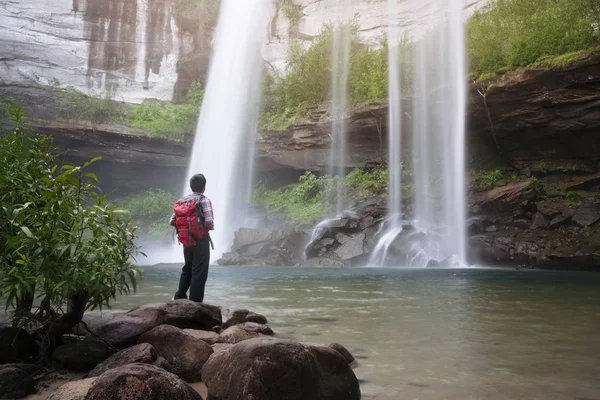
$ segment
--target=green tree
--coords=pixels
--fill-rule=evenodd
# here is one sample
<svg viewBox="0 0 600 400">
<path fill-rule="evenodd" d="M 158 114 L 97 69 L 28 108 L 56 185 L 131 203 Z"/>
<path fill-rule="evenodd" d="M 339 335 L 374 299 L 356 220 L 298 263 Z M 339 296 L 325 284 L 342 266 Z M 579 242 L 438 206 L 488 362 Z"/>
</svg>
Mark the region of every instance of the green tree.
<svg viewBox="0 0 600 400">
<path fill-rule="evenodd" d="M 80 166 L 65 164 L 60 167 L 50 138 L 34 136 L 25 120 L 21 108 L 14 108 L 11 118 L 15 128 L 10 135 L 0 138 L 0 163 L 3 169 L 0 180 L 0 297 L 6 297 L 6 310 L 13 309 L 13 325 L 33 329 L 42 336 L 41 357 L 45 358 L 49 355 L 61 337 L 80 321 L 85 311 L 105 306 L 119 294 L 127 294 L 136 289 L 136 280 L 141 272 L 131 263 L 139 250 L 134 243 L 135 233 L 126 214 L 107 204 L 105 196 L 98 195 L 95 175 L 85 170 L 97 158 Z"/>
</svg>

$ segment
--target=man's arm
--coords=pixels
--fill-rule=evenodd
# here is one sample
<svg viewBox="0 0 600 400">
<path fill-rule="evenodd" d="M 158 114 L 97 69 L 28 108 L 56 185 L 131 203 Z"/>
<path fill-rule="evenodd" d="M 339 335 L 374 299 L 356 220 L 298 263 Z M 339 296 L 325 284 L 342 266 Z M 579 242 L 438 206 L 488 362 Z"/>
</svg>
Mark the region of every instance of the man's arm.
<svg viewBox="0 0 600 400">
<path fill-rule="evenodd" d="M 208 198 L 204 197 L 201 202 L 201 205 L 204 218 L 204 228 L 208 230 L 214 230 L 214 215 L 211 201 Z"/>
<path fill-rule="evenodd" d="M 170 224 L 172 226 L 176 225 L 175 224 L 175 214 L 173 213 L 170 219 L 169 225 Z"/>
</svg>

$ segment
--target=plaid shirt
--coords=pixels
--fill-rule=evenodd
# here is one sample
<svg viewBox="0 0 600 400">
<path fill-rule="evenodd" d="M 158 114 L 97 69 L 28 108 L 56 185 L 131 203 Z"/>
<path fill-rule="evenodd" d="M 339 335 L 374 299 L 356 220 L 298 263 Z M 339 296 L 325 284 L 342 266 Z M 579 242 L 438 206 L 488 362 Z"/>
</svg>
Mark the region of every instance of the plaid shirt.
<svg viewBox="0 0 600 400">
<path fill-rule="evenodd" d="M 182 198 L 182 200 L 195 200 L 197 207 L 196 214 L 199 219 L 203 224 L 205 231 L 206 232 L 214 229 L 214 215 L 211 201 L 207 197 L 200 193 L 195 193 L 195 192 Z M 170 225 L 175 225 L 175 214 L 172 214 L 170 221 Z"/>
</svg>

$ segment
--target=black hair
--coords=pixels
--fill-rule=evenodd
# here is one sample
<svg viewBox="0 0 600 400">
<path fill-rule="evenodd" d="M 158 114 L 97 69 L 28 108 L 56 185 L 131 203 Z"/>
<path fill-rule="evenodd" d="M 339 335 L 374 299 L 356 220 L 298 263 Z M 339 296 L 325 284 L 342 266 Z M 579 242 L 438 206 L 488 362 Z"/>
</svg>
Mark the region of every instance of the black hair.
<svg viewBox="0 0 600 400">
<path fill-rule="evenodd" d="M 193 192 L 203 193 L 205 191 L 206 183 L 206 179 L 204 175 L 202 174 L 195 174 L 190 180 L 190 187 Z"/>
</svg>

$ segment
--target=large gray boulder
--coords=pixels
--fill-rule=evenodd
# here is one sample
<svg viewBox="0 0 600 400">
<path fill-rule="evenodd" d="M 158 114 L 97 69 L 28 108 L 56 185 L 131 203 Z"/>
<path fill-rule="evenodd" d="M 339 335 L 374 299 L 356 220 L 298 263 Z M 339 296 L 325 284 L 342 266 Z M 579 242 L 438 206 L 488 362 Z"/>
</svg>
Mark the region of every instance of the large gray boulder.
<svg viewBox="0 0 600 400">
<path fill-rule="evenodd" d="M 202 368 L 204 364 L 213 353 L 212 347 L 204 341 L 195 337 L 181 329 L 168 325 L 161 325 L 144 334 L 139 339 L 140 343 L 149 343 L 154 347 L 159 355 L 165 358 L 171 367 L 171 372 L 179 376 L 186 381 L 191 382 L 197 382 L 201 380 L 202 376 Z"/>
<path fill-rule="evenodd" d="M 167 324 L 183 329 L 191 329 L 210 330 L 216 326 L 220 326 L 222 322 L 220 308 L 206 304 L 198 303 L 188 300 L 178 300 L 170 302 L 151 304 L 135 308 L 123 315 L 117 317 L 94 330 L 95 334 L 101 337 L 113 346 L 121 349 L 136 345 L 141 335 L 160 325 Z M 87 338 L 94 338 L 89 334 Z"/>
<path fill-rule="evenodd" d="M 272 400 L 357 400 L 361 398 L 359 384 L 346 359 L 337 351 L 327 347 L 306 346 L 294 341 L 263 337 L 247 340 L 221 350 L 212 356 L 203 367 L 203 379 L 208 389 L 208 399 L 245 400 L 249 399 Z"/>
<path fill-rule="evenodd" d="M 126 365 L 135 363 L 152 364 L 167 370 L 170 369 L 165 359 L 161 358 L 154 347 L 151 344 L 143 343 L 123 350 L 113 355 L 95 367 L 88 375 L 88 377 L 96 377 L 101 375 L 106 371 Z"/>
<path fill-rule="evenodd" d="M 197 392 L 175 375 L 155 366 L 146 364 L 130 364 L 122 367 L 109 370 L 97 378 L 86 395 L 85 400 L 164 400 L 168 399 L 187 400 L 204 400 Z"/>
</svg>

